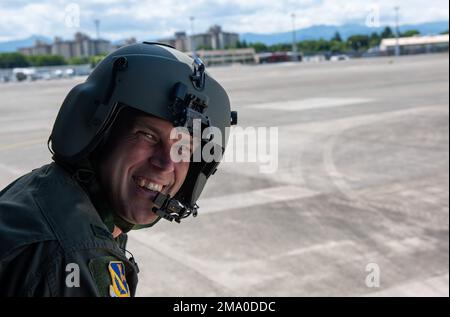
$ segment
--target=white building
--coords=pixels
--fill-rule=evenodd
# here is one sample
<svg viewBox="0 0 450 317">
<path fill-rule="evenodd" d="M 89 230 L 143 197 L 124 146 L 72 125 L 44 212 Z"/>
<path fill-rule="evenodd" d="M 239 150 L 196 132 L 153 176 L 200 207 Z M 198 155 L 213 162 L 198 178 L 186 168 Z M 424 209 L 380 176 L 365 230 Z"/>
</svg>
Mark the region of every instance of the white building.
<svg viewBox="0 0 450 317">
<path fill-rule="evenodd" d="M 257 57 L 253 48 L 247 48 L 243 49 L 216 50 L 200 50 L 196 52 L 197 56 L 202 59 L 202 60 L 207 66 L 216 65 L 239 64 L 253 64 L 257 63 Z"/>
<path fill-rule="evenodd" d="M 162 39 L 157 39 L 158 42 L 167 44 L 172 46 L 179 50 L 184 51 L 192 51 L 192 49 L 199 50 L 205 49 L 216 50 L 223 50 L 229 48 L 236 47 L 239 40 L 239 35 L 236 33 L 224 32 L 221 27 L 217 25 L 212 25 L 206 33 L 195 34 L 193 35 L 187 36 L 185 32 L 176 32 L 174 37 L 170 38 Z"/>
<path fill-rule="evenodd" d="M 448 51 L 449 45 L 449 34 L 444 35 L 418 36 L 398 38 L 398 44 L 400 48 L 400 54 L 413 54 L 422 53 L 441 52 Z M 390 38 L 388 39 L 383 39 L 380 45 L 380 52 L 390 55 L 395 54 L 395 50 L 397 43 L 397 38 Z"/>
<path fill-rule="evenodd" d="M 88 36 L 79 32 L 74 35 L 74 40 L 64 40 L 59 37 L 55 37 L 54 42 L 50 44 L 45 43 L 41 41 L 37 41 L 33 47 L 21 48 L 18 50 L 25 55 L 31 56 L 36 55 L 45 55 L 49 54 L 60 55 L 67 59 L 75 57 L 87 57 L 111 52 L 111 45 L 109 41 L 101 39 L 92 39 Z"/>
</svg>

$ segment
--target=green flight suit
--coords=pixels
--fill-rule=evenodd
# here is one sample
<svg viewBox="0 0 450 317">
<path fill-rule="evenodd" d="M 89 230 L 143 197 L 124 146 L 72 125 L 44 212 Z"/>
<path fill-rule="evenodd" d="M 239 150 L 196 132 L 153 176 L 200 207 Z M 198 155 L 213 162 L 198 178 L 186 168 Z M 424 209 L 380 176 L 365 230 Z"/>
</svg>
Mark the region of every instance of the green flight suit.
<svg viewBox="0 0 450 317">
<path fill-rule="evenodd" d="M 35 170 L 17 180 L 0 192 L 0 296 L 119 296 L 127 295 L 134 296 L 136 288 L 138 268 L 133 259 L 127 259 L 125 251 L 126 235 L 122 234 L 120 238 L 114 239 L 91 200 L 88 194 L 70 174 L 55 162 Z"/>
</svg>

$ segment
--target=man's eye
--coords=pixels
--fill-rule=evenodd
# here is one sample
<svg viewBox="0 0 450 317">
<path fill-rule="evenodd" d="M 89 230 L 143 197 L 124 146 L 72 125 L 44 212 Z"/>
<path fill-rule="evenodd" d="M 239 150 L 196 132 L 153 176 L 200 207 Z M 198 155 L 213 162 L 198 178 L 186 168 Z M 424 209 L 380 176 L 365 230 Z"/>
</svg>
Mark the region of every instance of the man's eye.
<svg viewBox="0 0 450 317">
<path fill-rule="evenodd" d="M 154 142 L 158 141 L 157 140 L 156 136 L 155 136 L 152 134 L 151 134 L 144 132 L 140 132 L 140 134 L 144 136 L 147 140 Z"/>
</svg>

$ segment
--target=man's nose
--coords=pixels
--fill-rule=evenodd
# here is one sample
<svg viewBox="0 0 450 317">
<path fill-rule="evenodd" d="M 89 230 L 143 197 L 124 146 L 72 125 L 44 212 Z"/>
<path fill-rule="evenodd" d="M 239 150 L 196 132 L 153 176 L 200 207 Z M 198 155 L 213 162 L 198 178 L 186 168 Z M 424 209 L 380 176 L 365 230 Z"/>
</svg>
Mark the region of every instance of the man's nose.
<svg viewBox="0 0 450 317">
<path fill-rule="evenodd" d="M 169 148 L 163 147 L 159 147 L 153 154 L 150 158 L 150 163 L 155 166 L 159 168 L 162 172 L 173 172 L 174 170 L 174 163 L 171 158 L 170 155 L 170 146 Z"/>
</svg>

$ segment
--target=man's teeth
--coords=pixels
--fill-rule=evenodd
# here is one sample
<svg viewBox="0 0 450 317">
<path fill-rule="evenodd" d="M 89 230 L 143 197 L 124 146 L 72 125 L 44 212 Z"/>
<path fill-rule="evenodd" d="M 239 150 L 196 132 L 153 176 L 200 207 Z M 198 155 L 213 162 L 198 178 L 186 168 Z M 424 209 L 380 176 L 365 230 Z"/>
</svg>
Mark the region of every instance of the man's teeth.
<svg viewBox="0 0 450 317">
<path fill-rule="evenodd" d="M 158 184 L 150 182 L 149 182 L 143 179 L 139 179 L 138 181 L 138 185 L 141 187 L 154 191 L 161 192 L 163 188 L 163 185 Z"/>
<path fill-rule="evenodd" d="M 147 184 L 146 187 L 147 189 L 159 192 L 162 190 L 162 186 L 157 184 L 151 183 Z"/>
</svg>

